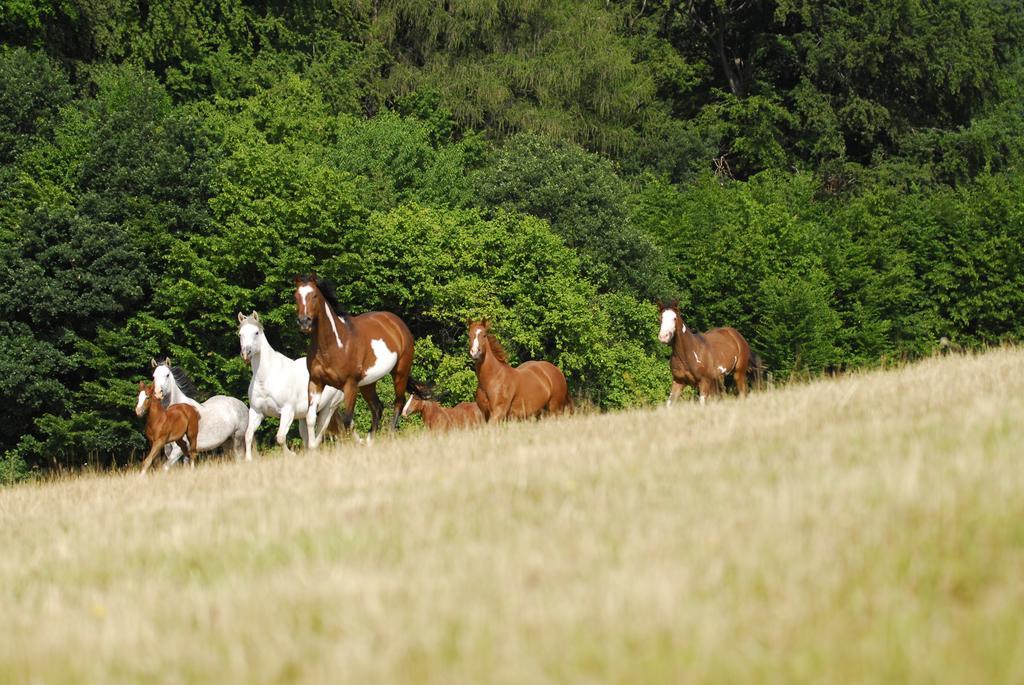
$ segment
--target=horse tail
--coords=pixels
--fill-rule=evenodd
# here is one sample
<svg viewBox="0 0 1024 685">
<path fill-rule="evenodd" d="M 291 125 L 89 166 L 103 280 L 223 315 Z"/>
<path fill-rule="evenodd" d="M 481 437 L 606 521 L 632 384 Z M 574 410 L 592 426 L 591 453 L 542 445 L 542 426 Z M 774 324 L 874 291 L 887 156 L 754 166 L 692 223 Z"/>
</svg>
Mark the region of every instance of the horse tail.
<svg viewBox="0 0 1024 685">
<path fill-rule="evenodd" d="M 762 390 L 764 386 L 764 374 L 766 367 L 761 357 L 751 348 L 750 355 L 750 360 L 748 366 L 747 373 L 752 375 L 754 387 L 758 390 Z"/>
</svg>

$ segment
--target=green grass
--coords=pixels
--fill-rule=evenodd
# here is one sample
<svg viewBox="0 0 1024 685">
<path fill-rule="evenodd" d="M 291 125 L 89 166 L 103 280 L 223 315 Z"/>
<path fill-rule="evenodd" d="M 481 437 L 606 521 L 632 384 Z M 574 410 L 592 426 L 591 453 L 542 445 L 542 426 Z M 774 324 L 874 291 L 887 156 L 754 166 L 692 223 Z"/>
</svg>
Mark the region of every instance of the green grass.
<svg viewBox="0 0 1024 685">
<path fill-rule="evenodd" d="M 250 464 L 221 462 L 166 473 L 89 476 L 0 490 L 0 636 L 0 683 L 577 682 L 1023 682 L 1024 674 L 1024 351 L 1000 350 L 982 356 L 935 359 L 904 369 L 826 380 L 736 400 L 504 426 L 445 436 L 420 434 L 285 459 L 270 455 Z"/>
</svg>

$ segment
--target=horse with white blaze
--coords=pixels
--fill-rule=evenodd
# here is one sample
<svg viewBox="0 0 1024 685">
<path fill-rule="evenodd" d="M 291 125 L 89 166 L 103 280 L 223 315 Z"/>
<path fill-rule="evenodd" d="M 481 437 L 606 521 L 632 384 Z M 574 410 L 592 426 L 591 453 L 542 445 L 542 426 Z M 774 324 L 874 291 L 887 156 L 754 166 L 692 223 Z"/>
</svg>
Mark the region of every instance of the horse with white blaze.
<svg viewBox="0 0 1024 685">
<path fill-rule="evenodd" d="M 311 433 L 311 449 L 320 443 L 312 429 L 321 395 L 328 384 L 344 392 L 342 422 L 346 430 L 352 430 L 354 408 L 357 390 L 370 405 L 372 419 L 371 438 L 378 429 L 383 409 L 375 387 L 378 380 L 389 373 L 393 376 L 395 397 L 391 428 L 396 429 L 405 400 L 406 389 L 412 364 L 414 341 L 408 326 L 395 314 L 388 312 L 369 312 L 352 316 L 340 308 L 332 287 L 326 282 L 319 282 L 315 275 L 296 276 L 294 281 L 298 323 L 301 331 L 311 336 L 307 357 L 310 403 L 306 419 Z"/>
</svg>

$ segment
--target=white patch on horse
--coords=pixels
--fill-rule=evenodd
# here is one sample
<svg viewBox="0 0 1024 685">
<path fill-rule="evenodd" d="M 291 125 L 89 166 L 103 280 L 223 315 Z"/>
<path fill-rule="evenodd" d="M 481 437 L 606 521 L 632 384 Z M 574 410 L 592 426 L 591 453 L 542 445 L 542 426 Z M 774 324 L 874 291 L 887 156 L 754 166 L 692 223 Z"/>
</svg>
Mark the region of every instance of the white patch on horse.
<svg viewBox="0 0 1024 685">
<path fill-rule="evenodd" d="M 382 339 L 374 339 L 370 343 L 376 358 L 375 362 L 366 372 L 363 378 L 358 385 L 363 386 L 374 383 L 393 369 L 398 359 L 398 353 L 391 351 Z"/>
<path fill-rule="evenodd" d="M 661 327 L 659 333 L 659 340 L 664 343 L 668 343 L 674 334 L 676 318 L 676 314 L 672 309 L 667 309 L 662 312 L 661 319 Z"/>
<path fill-rule="evenodd" d="M 329 320 L 336 339 L 337 346 L 341 348 L 343 347 L 342 343 L 340 339 L 336 325 L 335 318 L 336 318 L 331 309 L 329 305 L 325 301 L 325 307 L 327 314 Z"/>
<path fill-rule="evenodd" d="M 700 358 L 699 357 L 696 352 L 697 351 L 693 351 L 693 356 L 694 356 L 697 363 L 700 364 L 701 362 Z"/>
<path fill-rule="evenodd" d="M 718 369 L 720 373 L 726 373 L 726 367 L 722 366 L 718 366 Z"/>
</svg>

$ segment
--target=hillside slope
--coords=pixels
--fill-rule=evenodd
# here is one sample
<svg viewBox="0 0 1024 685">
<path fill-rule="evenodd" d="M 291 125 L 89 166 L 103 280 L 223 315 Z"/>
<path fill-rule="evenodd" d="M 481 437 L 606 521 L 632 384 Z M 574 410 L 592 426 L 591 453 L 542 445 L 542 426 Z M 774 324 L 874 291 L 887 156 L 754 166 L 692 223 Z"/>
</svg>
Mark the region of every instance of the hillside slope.
<svg viewBox="0 0 1024 685">
<path fill-rule="evenodd" d="M 586 416 L 439 437 L 426 434 L 288 459 L 267 456 L 252 464 L 214 463 L 140 479 L 135 474 L 85 477 L 0 491 L 0 527 L 5 533 L 0 580 L 0 682 L 241 682 L 795 682 L 1022 682 L 1024 676 L 1024 350 L 997 350 L 982 356 L 934 359 L 903 369 L 828 380 L 720 403 Z"/>
</svg>

